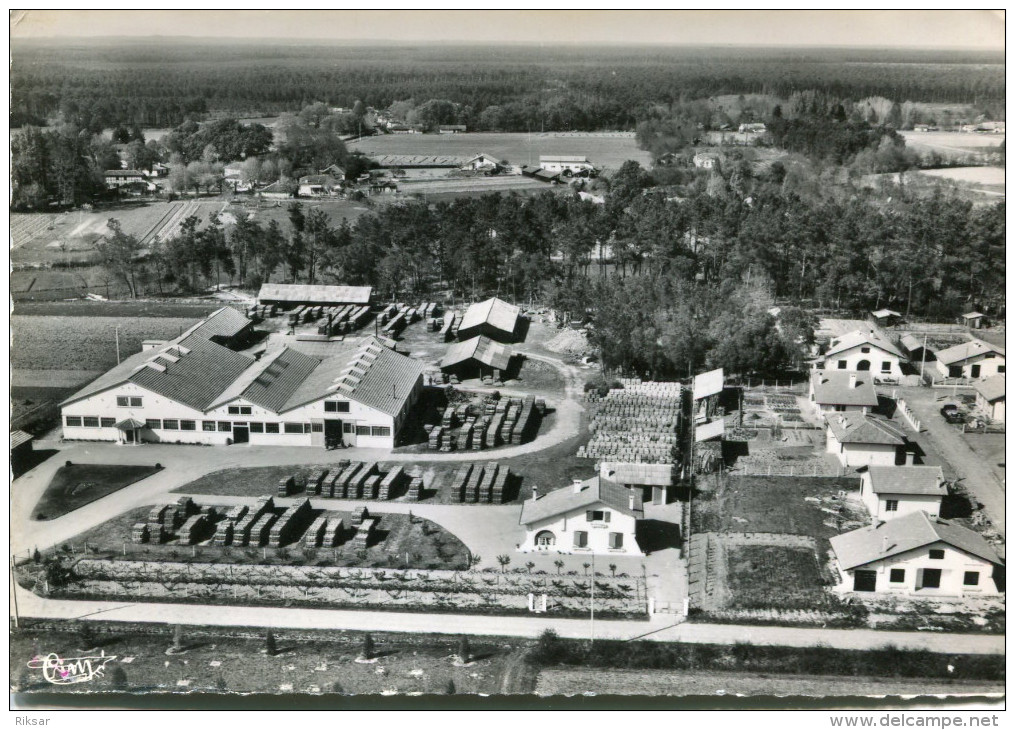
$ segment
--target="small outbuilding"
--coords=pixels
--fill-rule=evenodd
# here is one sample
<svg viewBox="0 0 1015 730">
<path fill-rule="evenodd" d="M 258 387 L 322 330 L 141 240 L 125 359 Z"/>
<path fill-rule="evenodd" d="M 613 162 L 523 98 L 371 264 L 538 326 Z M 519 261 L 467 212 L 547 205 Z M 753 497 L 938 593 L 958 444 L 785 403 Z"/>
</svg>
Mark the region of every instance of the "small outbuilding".
<svg viewBox="0 0 1015 730">
<path fill-rule="evenodd" d="M 300 306 L 370 305 L 373 287 L 364 286 L 315 285 L 266 283 L 261 286 L 258 296 L 259 304 L 276 304 L 284 308 Z"/>
<path fill-rule="evenodd" d="M 984 323 L 985 315 L 976 311 L 974 311 L 961 315 L 961 320 L 964 325 L 972 329 L 980 329 Z"/>
<path fill-rule="evenodd" d="M 480 336 L 485 336 L 497 341 L 505 343 L 517 342 L 524 338 L 523 323 L 519 307 L 510 304 L 496 297 L 470 305 L 463 317 L 458 330 L 458 337 L 461 342 Z"/>
<path fill-rule="evenodd" d="M 16 430 L 10 432 L 10 450 L 12 470 L 15 474 L 19 474 L 26 470 L 31 461 L 33 450 L 33 444 L 34 436 L 24 431 Z"/>
<path fill-rule="evenodd" d="M 902 317 L 901 313 L 888 309 L 882 309 L 871 312 L 871 319 L 880 326 L 892 326 L 898 323 Z"/>
<path fill-rule="evenodd" d="M 490 375 L 499 380 L 510 365 L 512 354 L 510 348 L 485 336 L 477 336 L 465 341 L 454 343 L 448 349 L 440 365 L 443 372 L 456 374 L 460 379 L 479 377 Z"/>
</svg>

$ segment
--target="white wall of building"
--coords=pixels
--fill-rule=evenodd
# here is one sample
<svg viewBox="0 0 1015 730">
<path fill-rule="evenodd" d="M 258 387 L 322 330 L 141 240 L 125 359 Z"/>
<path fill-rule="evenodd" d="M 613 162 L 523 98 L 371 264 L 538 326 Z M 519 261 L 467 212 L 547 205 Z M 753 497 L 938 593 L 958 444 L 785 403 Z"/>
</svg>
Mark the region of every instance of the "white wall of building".
<svg viewBox="0 0 1015 730">
<path fill-rule="evenodd" d="M 880 561 L 861 566 L 855 570 L 873 570 L 876 574 L 875 593 L 896 594 L 935 597 L 939 596 L 998 595 L 997 586 L 992 578 L 994 566 L 989 562 L 956 549 L 944 543 L 936 543 Z M 940 569 L 940 588 L 922 588 L 924 569 Z M 838 569 L 843 582 L 836 588 L 841 592 L 851 592 L 854 586 L 854 570 L 845 571 Z M 966 571 L 978 573 L 978 585 L 964 585 Z M 903 580 L 895 582 L 891 580 L 891 569 L 904 570 Z M 945 556 L 941 559 L 930 558 L 931 549 L 942 550 Z"/>
<path fill-rule="evenodd" d="M 933 495 L 921 495 L 882 493 L 875 493 L 871 486 L 869 473 L 863 473 L 861 477 L 860 498 L 867 508 L 874 522 L 898 518 L 920 510 L 927 512 L 933 519 L 939 516 L 942 497 Z M 893 501 L 897 503 L 897 509 L 891 512 L 887 508 L 887 501 Z"/>
<path fill-rule="evenodd" d="M 143 424 L 150 420 L 193 420 L 196 427 L 193 431 L 159 428 L 143 428 L 139 433 L 141 441 L 150 442 L 224 445 L 233 441 L 232 425 L 279 424 L 278 433 L 249 431 L 250 444 L 269 445 L 324 446 L 323 423 L 325 419 L 338 419 L 352 428 L 352 432 L 343 433 L 343 441 L 351 446 L 391 449 L 411 407 L 416 403 L 422 391 L 422 378 L 420 376 L 400 413 L 394 417 L 353 400 L 332 395 L 281 414 L 275 413 L 240 398 L 203 413 L 129 382 L 66 406 L 63 410 L 63 438 L 70 440 L 98 440 L 115 442 L 121 440 L 121 432 L 114 427 L 98 428 L 67 426 L 67 416 L 94 417 L 115 419 L 115 423 L 131 417 Z M 325 400 L 349 401 L 349 413 L 325 412 Z M 141 407 L 122 407 L 117 405 L 117 396 L 142 397 Z M 311 431 L 302 433 L 285 433 L 285 423 L 311 424 Z M 389 428 L 389 435 L 373 435 L 374 427 Z M 230 406 L 250 409 L 250 413 L 229 413 Z M 215 431 L 204 431 L 204 422 L 215 422 Z M 356 432 L 366 428 L 372 429 L 370 435 Z M 219 430 L 219 423 L 229 425 L 228 430 Z M 321 431 L 312 430 L 315 423 L 320 425 Z"/>
<path fill-rule="evenodd" d="M 1005 357 L 997 353 L 989 352 L 983 352 L 969 358 L 950 367 L 939 361 L 935 362 L 940 377 L 959 377 L 977 380 L 983 380 L 999 373 L 1005 373 Z M 961 369 L 961 376 L 952 374 L 951 367 Z"/>
<path fill-rule="evenodd" d="M 867 371 L 871 372 L 874 376 L 899 377 L 903 375 L 899 357 L 870 344 L 862 344 L 824 358 L 824 368 L 828 370 Z M 860 367 L 866 361 L 867 367 Z"/>
<path fill-rule="evenodd" d="M 826 452 L 837 456 L 841 464 L 846 467 L 858 467 L 866 465 L 892 466 L 896 465 L 897 446 L 883 444 L 869 444 L 839 443 L 831 429 L 826 428 Z"/>
<path fill-rule="evenodd" d="M 989 403 L 979 392 L 976 396 L 976 408 L 986 417 L 1005 424 L 1005 399 L 1003 398 L 994 402 L 993 404 Z"/>
<path fill-rule="evenodd" d="M 540 552 L 572 554 L 621 555 L 643 555 L 635 539 L 636 518 L 604 505 L 598 505 L 593 507 L 577 509 L 527 526 L 525 540 L 518 548 L 520 552 Z M 587 517 L 587 510 L 600 510 L 609 514 L 609 522 L 603 521 L 588 522 Z M 537 539 L 540 534 L 547 531 L 553 533 L 555 544 L 548 546 L 540 546 Z M 575 547 L 575 532 L 585 532 L 587 536 L 587 547 Z M 620 533 L 622 537 L 622 548 L 610 548 L 610 533 Z"/>
</svg>

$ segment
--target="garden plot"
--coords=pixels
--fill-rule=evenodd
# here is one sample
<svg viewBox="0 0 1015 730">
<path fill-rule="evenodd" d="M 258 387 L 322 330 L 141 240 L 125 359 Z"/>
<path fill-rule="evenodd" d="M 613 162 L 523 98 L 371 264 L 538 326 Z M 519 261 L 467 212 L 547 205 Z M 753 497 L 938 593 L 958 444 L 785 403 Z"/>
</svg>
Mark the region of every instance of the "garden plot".
<svg viewBox="0 0 1015 730">
<path fill-rule="evenodd" d="M 69 599 L 135 600 L 254 605 L 280 605 L 509 614 L 528 614 L 532 593 L 541 611 L 545 599 L 547 615 L 584 615 L 594 580 L 598 615 L 607 618 L 645 618 L 647 599 L 644 578 L 621 575 L 534 572 L 534 563 L 510 572 L 505 567 L 480 572 L 461 570 L 472 561 L 463 545 L 451 556 L 419 565 L 427 559 L 417 552 L 425 544 L 461 545 L 457 539 L 431 522 L 408 515 L 380 514 L 380 522 L 389 532 L 378 545 L 361 549 L 353 536 L 351 555 L 342 547 L 301 548 L 296 544 L 281 548 L 165 544 L 131 545 L 124 537 L 139 520 L 150 516 L 151 511 L 143 508 L 113 520 L 23 566 L 18 577 L 23 585 L 43 595 Z M 340 513 L 340 519 L 354 521 L 354 515 Z"/>
<path fill-rule="evenodd" d="M 692 607 L 712 620 L 812 624 L 856 625 L 865 621 L 865 615 L 827 590 L 836 580 L 829 566 L 829 537 L 869 524 L 869 516 L 857 497 L 858 479 L 741 477 L 728 479 L 714 492 L 704 494 L 694 504 L 689 552 L 689 587 Z"/>
</svg>

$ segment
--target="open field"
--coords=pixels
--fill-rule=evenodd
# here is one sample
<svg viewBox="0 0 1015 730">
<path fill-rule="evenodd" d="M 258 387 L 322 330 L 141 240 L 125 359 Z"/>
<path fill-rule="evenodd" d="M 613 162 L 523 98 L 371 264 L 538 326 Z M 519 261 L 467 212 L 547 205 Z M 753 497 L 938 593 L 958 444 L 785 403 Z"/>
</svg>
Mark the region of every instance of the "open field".
<svg viewBox="0 0 1015 730">
<path fill-rule="evenodd" d="M 253 629 L 215 629 L 193 626 L 182 627 L 183 652 L 168 657 L 165 652 L 173 643 L 173 626 L 149 626 L 139 627 L 117 624 L 96 626 L 95 646 L 116 659 L 106 665 L 104 675 L 89 684 L 54 685 L 44 680 L 40 671 L 26 667 L 32 657 L 55 652 L 61 656 L 77 656 L 82 642 L 74 624 L 47 622 L 11 633 L 11 683 L 20 691 L 75 692 L 83 691 L 176 692 L 355 695 L 360 694 L 406 695 L 427 694 L 493 694 L 503 691 L 503 679 L 512 658 L 527 645 L 514 641 L 476 639 L 470 643 L 473 663 L 455 667 L 451 657 L 458 649 L 455 637 L 374 635 L 376 662 L 356 663 L 363 646 L 363 634 L 340 632 L 275 631 L 277 655 L 265 655 L 265 632 Z M 118 689 L 112 680 L 115 666 L 123 670 L 127 683 Z M 237 708 L 248 707 L 252 697 L 236 695 Z"/>
<path fill-rule="evenodd" d="M 76 300 L 63 302 L 20 302 L 15 305 L 15 314 L 27 316 L 93 317 L 153 318 L 203 318 L 223 306 L 222 302 L 214 301 L 135 300 L 125 301 L 107 301 Z"/>
<path fill-rule="evenodd" d="M 30 316 L 15 315 L 10 318 L 15 342 L 11 357 L 11 368 L 38 370 L 106 370 L 117 363 L 116 331 L 119 327 L 119 347 L 121 359 L 140 351 L 142 341 L 148 339 L 167 339 L 177 336 L 184 330 L 197 322 L 199 318 L 155 317 L 75 317 L 71 319 L 59 316 Z"/>
<path fill-rule="evenodd" d="M 917 150 L 922 148 L 936 151 L 940 153 L 955 153 L 984 152 L 997 147 L 1005 140 L 1005 134 L 981 133 L 971 133 L 940 131 L 921 132 L 913 131 L 902 131 L 898 133 L 905 138 L 907 146 Z"/>
<path fill-rule="evenodd" d="M 584 155 L 599 168 L 617 168 L 626 160 L 636 160 L 646 167 L 651 163 L 651 155 L 638 148 L 633 135 L 611 136 L 603 134 L 558 133 L 465 133 L 449 135 L 422 134 L 400 135 L 384 135 L 366 138 L 349 143 L 349 149 L 370 155 L 397 154 L 468 156 L 485 152 L 515 165 L 538 164 L 539 155 Z"/>
<path fill-rule="evenodd" d="M 834 697 L 937 695 L 965 695 L 1002 694 L 1005 688 L 1001 682 L 910 679 L 891 679 L 868 677 L 770 675 L 746 672 L 601 669 L 544 669 L 538 675 L 536 693 L 543 696 L 580 695 L 591 692 L 597 695 L 639 695 L 681 697 L 687 696 L 720 697 L 715 703 L 727 708 L 739 706 L 739 696 L 784 697 Z"/>
<path fill-rule="evenodd" d="M 58 469 L 33 511 L 32 519 L 37 520 L 55 519 L 145 478 L 159 471 L 154 466 L 103 464 L 68 464 Z"/>
<path fill-rule="evenodd" d="M 978 186 L 999 186 L 1000 191 L 1004 192 L 1005 180 L 1005 169 L 998 167 L 988 167 L 979 166 L 975 167 L 962 167 L 922 170 L 921 174 L 925 176 L 943 179 Z"/>
</svg>

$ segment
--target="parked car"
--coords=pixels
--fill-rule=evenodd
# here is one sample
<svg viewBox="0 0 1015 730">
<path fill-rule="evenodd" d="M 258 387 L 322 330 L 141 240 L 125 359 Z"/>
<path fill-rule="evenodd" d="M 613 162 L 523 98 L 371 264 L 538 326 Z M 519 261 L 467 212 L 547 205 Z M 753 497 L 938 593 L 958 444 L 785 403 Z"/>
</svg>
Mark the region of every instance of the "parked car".
<svg viewBox="0 0 1015 730">
<path fill-rule="evenodd" d="M 964 423 L 964 418 L 959 410 L 957 405 L 953 404 L 945 404 L 940 410 L 942 415 L 948 423 Z"/>
</svg>

